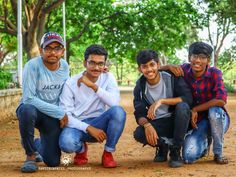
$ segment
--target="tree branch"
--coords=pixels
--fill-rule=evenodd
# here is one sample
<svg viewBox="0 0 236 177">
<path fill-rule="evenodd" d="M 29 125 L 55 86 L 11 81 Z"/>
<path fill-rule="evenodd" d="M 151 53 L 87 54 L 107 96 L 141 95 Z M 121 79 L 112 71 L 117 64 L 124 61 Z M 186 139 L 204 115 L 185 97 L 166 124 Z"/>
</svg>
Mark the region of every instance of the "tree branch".
<svg viewBox="0 0 236 177">
<path fill-rule="evenodd" d="M 8 19 L 4 17 L 0 16 L 0 21 L 4 22 L 6 26 L 10 28 L 11 30 L 15 30 L 16 28 L 16 26 Z"/>
<path fill-rule="evenodd" d="M 0 59 L 0 65 L 1 65 L 5 58 L 10 52 L 10 50 L 8 50 L 4 52 L 3 51 Z"/>
<path fill-rule="evenodd" d="M 10 0 L 13 14 L 15 18 L 16 20 L 17 18 L 17 0 Z"/>
<path fill-rule="evenodd" d="M 209 26 L 209 24 L 207 28 L 208 32 L 208 37 L 210 41 L 210 42 L 214 47 L 213 41 L 211 35 L 211 31 Z"/>
<path fill-rule="evenodd" d="M 54 9 L 62 4 L 65 0 L 58 0 L 51 3 L 51 4 L 44 8 L 42 9 L 44 10 L 42 10 L 44 14 L 48 14 Z"/>
<path fill-rule="evenodd" d="M 2 33 L 6 33 L 12 35 L 12 36 L 16 36 L 17 34 L 17 32 L 15 30 L 3 28 L 0 28 L 0 32 Z"/>
<path fill-rule="evenodd" d="M 86 22 L 83 28 L 79 33 L 77 36 L 72 37 L 66 41 L 68 42 L 66 43 L 70 43 L 75 41 L 78 40 L 87 29 L 89 25 L 91 22 L 92 21 L 87 21 L 89 22 Z"/>
<path fill-rule="evenodd" d="M 108 19 L 110 19 L 118 15 L 124 14 L 128 14 L 127 13 L 123 11 L 118 11 L 120 12 L 116 12 L 110 15 L 103 18 L 97 19 L 99 20 L 93 19 L 92 19 L 86 22 L 83 28 L 79 33 L 77 36 L 72 37 L 66 41 L 68 42 L 66 43 L 70 43 L 75 41 L 78 40 L 87 29 L 90 23 L 95 22 L 100 23 L 105 20 Z"/>
<path fill-rule="evenodd" d="M 30 10 L 29 5 L 27 2 L 24 6 L 25 9 L 26 21 L 27 24 L 26 25 L 27 28 L 29 28 L 31 20 L 32 20 L 31 14 Z"/>
<path fill-rule="evenodd" d="M 209 16 L 207 16 L 208 26 L 207 27 L 208 33 L 208 37 L 212 46 L 214 47 L 213 39 L 212 39 L 210 27 L 210 21 Z"/>
<path fill-rule="evenodd" d="M 219 26 L 217 27 L 216 40 L 216 45 L 215 43 L 216 48 L 217 48 L 219 41 L 220 33 Z"/>
<path fill-rule="evenodd" d="M 31 22 L 28 32 L 28 34 L 34 34 L 36 30 L 36 27 L 38 22 L 39 14 L 43 7 L 46 2 L 45 0 L 38 0 L 38 2 L 35 7 L 34 14 L 34 15 Z"/>
<path fill-rule="evenodd" d="M 124 14 L 128 14 L 127 13 L 123 11 L 118 11 L 120 12 L 116 12 L 108 16 L 97 20 L 93 19 L 90 21 L 94 22 L 98 22 L 98 23 L 107 19 L 111 19 L 116 16 Z"/>
</svg>

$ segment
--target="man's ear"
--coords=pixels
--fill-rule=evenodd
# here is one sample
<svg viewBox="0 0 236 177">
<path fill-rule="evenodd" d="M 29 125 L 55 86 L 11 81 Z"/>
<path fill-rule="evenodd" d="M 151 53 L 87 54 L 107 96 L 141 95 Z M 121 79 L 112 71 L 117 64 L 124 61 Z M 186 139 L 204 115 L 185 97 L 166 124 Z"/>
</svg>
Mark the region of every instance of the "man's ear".
<svg viewBox="0 0 236 177">
<path fill-rule="evenodd" d="M 209 66 L 211 62 L 211 58 L 209 56 L 207 63 Z"/>
<path fill-rule="evenodd" d="M 63 57 L 65 53 L 65 48 L 63 48 L 62 55 Z"/>
<path fill-rule="evenodd" d="M 161 64 L 160 59 L 157 63 L 156 61 L 158 69 L 160 68 Z"/>
<path fill-rule="evenodd" d="M 85 59 L 83 62 L 84 67 L 86 68 L 87 66 L 87 61 Z"/>
<path fill-rule="evenodd" d="M 41 55 L 43 54 L 43 50 L 40 46 L 39 48 L 39 51 Z"/>
<path fill-rule="evenodd" d="M 140 67 L 141 66 L 138 66 L 138 70 L 141 74 L 142 72 L 142 71 Z"/>
</svg>

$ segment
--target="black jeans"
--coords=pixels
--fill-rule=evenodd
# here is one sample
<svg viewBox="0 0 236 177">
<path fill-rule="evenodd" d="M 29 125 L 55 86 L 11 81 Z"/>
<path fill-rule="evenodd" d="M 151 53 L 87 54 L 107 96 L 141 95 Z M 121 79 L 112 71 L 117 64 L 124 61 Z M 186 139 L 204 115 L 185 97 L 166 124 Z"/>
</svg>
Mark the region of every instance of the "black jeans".
<svg viewBox="0 0 236 177">
<path fill-rule="evenodd" d="M 190 109 L 187 103 L 181 102 L 176 105 L 174 113 L 171 117 L 162 118 L 158 119 L 152 120 L 150 122 L 156 131 L 159 137 L 162 137 L 173 138 L 173 145 L 180 147 L 183 145 L 185 135 L 188 129 L 190 118 Z M 139 125 L 134 132 L 134 136 L 135 140 L 143 144 L 148 144 L 145 134 L 144 126 Z M 158 142 L 158 146 L 159 146 L 161 142 Z"/>
<path fill-rule="evenodd" d="M 44 163 L 48 166 L 52 166 L 51 167 L 60 165 L 60 161 L 61 151 L 59 147 L 59 136 L 61 132 L 60 124 L 58 119 L 50 117 L 40 112 L 37 108 L 32 105 L 28 104 L 20 104 L 16 111 L 17 116 L 19 120 L 19 126 L 22 142 L 22 144 L 25 150 L 26 155 L 31 155 L 35 153 L 35 151 L 38 151 L 43 158 Z M 38 147 L 35 146 L 34 137 L 34 128 L 38 129 L 40 133 L 40 146 Z"/>
</svg>

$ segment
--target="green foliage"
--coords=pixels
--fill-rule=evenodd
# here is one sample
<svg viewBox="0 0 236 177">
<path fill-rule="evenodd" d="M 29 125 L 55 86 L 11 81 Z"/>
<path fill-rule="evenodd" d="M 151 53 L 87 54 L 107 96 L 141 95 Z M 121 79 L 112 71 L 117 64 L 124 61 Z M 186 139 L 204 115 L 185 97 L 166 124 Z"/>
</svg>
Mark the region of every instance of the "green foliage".
<svg viewBox="0 0 236 177">
<path fill-rule="evenodd" d="M 234 24 L 236 24 L 236 1 L 234 0 L 228 0 L 229 5 L 230 9 L 228 11 L 229 17 L 230 15 L 233 19 Z"/>
<path fill-rule="evenodd" d="M 176 48 L 180 48 L 184 46 L 188 37 L 191 26 L 191 22 L 197 19 L 197 12 L 191 5 L 191 0 L 187 1 L 177 0 L 162 1 L 160 0 L 138 1 L 131 3 L 127 3 L 124 5 L 121 3 L 116 3 L 112 0 L 108 0 L 104 1 L 100 0 L 96 1 L 74 1 L 68 0 L 66 3 L 66 10 L 67 38 L 69 43 L 73 37 L 77 36 L 77 40 L 70 44 L 69 55 L 73 57 L 81 58 L 81 48 L 85 48 L 92 43 L 102 43 L 109 52 L 110 57 L 121 63 L 125 59 L 132 62 L 139 49 L 152 48 L 168 56 L 174 56 Z M 62 22 L 61 9 L 59 9 L 52 12 L 47 21 L 47 28 L 56 30 L 62 33 L 61 22 Z M 80 38 L 77 34 L 81 34 Z"/>
<path fill-rule="evenodd" d="M 7 57 L 8 61 L 11 60 L 15 59 L 16 53 L 16 49 L 17 47 L 16 42 L 16 38 L 15 36 L 11 36 L 3 33 L 0 33 L 0 66 L 6 59 Z"/>
<path fill-rule="evenodd" d="M 229 71 L 235 67 L 236 61 L 236 46 L 232 46 L 231 48 L 225 51 L 220 55 L 217 65 L 222 71 L 223 73 Z"/>
<path fill-rule="evenodd" d="M 221 54 L 219 58 L 218 67 L 222 70 L 223 74 L 223 75 L 225 86 L 228 92 L 236 92 L 235 86 L 236 78 L 236 46 L 234 46 L 232 47 Z"/>
<path fill-rule="evenodd" d="M 192 30 L 193 23 L 197 23 L 198 19 L 198 11 L 192 7 L 193 0 L 172 0 L 164 1 L 160 0 L 130 1 L 98 0 L 94 1 L 82 0 L 77 1 L 73 0 L 65 0 L 66 9 L 67 45 L 68 49 L 67 54 L 69 57 L 72 75 L 83 69 L 83 53 L 86 47 L 93 43 L 101 44 L 108 50 L 110 60 L 116 64 L 115 71 L 117 78 L 122 79 L 123 76 L 126 77 L 131 70 L 126 67 L 135 65 L 134 59 L 138 51 L 145 48 L 151 48 L 168 57 L 172 63 L 179 63 L 175 56 L 176 48 L 182 48 L 189 39 L 196 37 L 196 31 Z M 60 5 L 60 8 L 56 8 L 47 15 L 45 27 L 44 31 L 57 31 L 62 34 L 62 10 Z M 29 6 L 37 6 L 42 0 L 27 1 Z M 53 0 L 45 2 L 45 5 L 49 5 Z M 9 1 L 7 1 L 9 6 L 8 10 L 11 9 Z M 22 20 L 26 22 L 26 17 Z M 36 30 L 43 31 L 41 28 Z M 35 31 L 33 29 L 28 32 Z M 28 36 L 33 35 L 29 33 Z"/>
<path fill-rule="evenodd" d="M 236 61 L 232 66 L 232 68 L 227 71 L 224 72 L 223 75 L 224 80 L 229 83 L 233 84 L 234 80 L 236 80 Z"/>
<path fill-rule="evenodd" d="M 236 93 L 236 89 L 233 84 L 226 82 L 225 81 L 224 85 L 228 93 Z"/>
<path fill-rule="evenodd" d="M 168 64 L 172 64 L 179 65 L 181 64 L 181 60 L 177 57 L 175 56 L 171 56 L 168 60 Z"/>
<path fill-rule="evenodd" d="M 214 51 L 214 66 L 217 66 L 218 61 L 220 52 L 223 48 L 223 47 L 225 40 L 230 34 L 235 35 L 235 32 L 236 26 L 233 22 L 232 15 L 229 13 L 233 12 L 231 10 L 231 6 L 229 2 L 229 0 L 197 0 L 199 8 L 199 12 L 203 15 L 202 16 L 200 21 L 202 26 L 207 28 L 208 32 L 208 40 L 213 47 Z M 214 30 L 213 28 L 214 25 Z"/>
<path fill-rule="evenodd" d="M 0 89 L 5 89 L 9 86 L 8 85 L 12 80 L 12 74 L 8 72 L 3 70 L 3 69 L 0 68 Z"/>
</svg>

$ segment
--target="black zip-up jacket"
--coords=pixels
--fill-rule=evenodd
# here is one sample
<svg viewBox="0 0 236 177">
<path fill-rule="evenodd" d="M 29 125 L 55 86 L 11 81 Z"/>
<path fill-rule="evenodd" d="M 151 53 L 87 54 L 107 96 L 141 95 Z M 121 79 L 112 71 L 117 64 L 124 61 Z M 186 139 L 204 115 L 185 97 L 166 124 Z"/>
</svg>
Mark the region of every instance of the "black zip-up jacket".
<svg viewBox="0 0 236 177">
<path fill-rule="evenodd" d="M 173 98 L 176 97 L 181 97 L 183 101 L 187 103 L 190 107 L 191 109 L 192 103 L 192 94 L 190 89 L 184 80 L 183 77 L 176 77 L 172 74 L 163 71 L 159 73 L 161 74 L 167 89 L 167 98 L 171 98 L 169 97 L 168 96 L 168 90 L 172 88 L 173 94 Z M 151 104 L 147 98 L 146 93 L 145 95 L 146 82 L 146 78 L 142 75 L 137 81 L 133 92 L 134 96 L 134 98 L 133 102 L 135 111 L 134 110 L 134 115 L 137 123 L 140 118 L 143 117 L 147 118 L 147 112 Z M 169 106 L 169 112 L 173 112 L 175 107 L 176 106 Z"/>
</svg>

